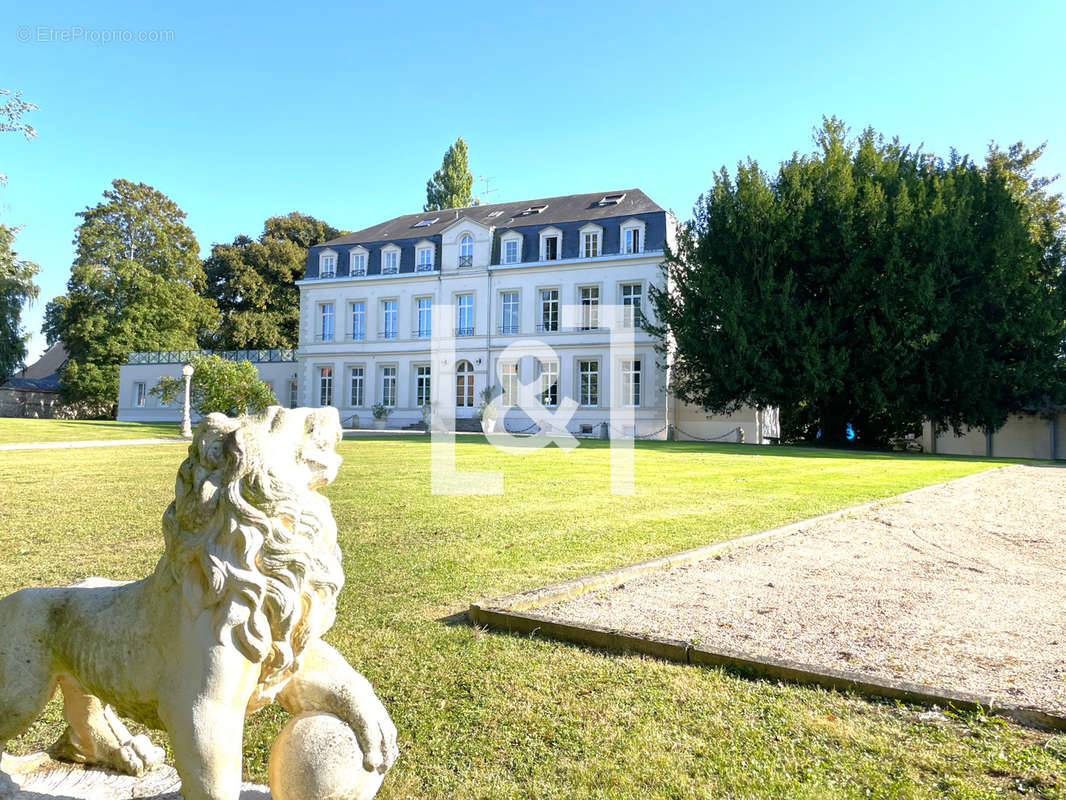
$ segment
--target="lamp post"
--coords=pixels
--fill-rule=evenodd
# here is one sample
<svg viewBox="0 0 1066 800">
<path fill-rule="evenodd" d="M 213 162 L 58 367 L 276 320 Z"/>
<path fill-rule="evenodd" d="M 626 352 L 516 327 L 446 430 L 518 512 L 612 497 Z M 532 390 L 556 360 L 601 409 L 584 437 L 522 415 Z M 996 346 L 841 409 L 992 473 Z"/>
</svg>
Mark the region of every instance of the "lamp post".
<svg viewBox="0 0 1066 800">
<path fill-rule="evenodd" d="M 191 378 L 194 371 L 191 364 L 186 364 L 182 369 L 182 374 L 185 379 L 184 406 L 181 432 L 181 436 L 185 438 L 192 438 L 190 411 L 190 390 Z"/>
</svg>

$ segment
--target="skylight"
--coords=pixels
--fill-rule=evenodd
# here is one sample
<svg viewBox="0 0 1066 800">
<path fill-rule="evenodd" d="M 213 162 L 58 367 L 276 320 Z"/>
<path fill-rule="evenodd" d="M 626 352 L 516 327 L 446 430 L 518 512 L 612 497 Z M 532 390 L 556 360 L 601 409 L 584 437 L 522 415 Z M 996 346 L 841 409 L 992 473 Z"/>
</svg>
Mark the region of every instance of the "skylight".
<svg viewBox="0 0 1066 800">
<path fill-rule="evenodd" d="M 520 215 L 526 215 L 537 214 L 543 212 L 548 206 L 547 202 L 542 204 L 533 205 L 522 211 Z"/>
<path fill-rule="evenodd" d="M 438 218 L 426 219 L 421 220 L 416 223 L 413 227 L 427 227 L 439 221 L 439 216 Z"/>
<path fill-rule="evenodd" d="M 625 198 L 626 194 L 624 193 L 607 194 L 599 201 L 598 205 L 605 206 L 619 203 Z"/>
<path fill-rule="evenodd" d="M 504 211 L 500 210 L 496 210 L 491 212 L 487 215 L 487 218 L 494 218 L 502 215 Z"/>
</svg>

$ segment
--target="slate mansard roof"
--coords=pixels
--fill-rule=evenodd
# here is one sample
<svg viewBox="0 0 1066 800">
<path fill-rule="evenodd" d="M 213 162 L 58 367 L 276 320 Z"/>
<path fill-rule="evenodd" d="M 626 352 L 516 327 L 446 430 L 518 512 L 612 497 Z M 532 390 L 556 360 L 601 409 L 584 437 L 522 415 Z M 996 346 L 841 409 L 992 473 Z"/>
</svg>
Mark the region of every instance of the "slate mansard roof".
<svg viewBox="0 0 1066 800">
<path fill-rule="evenodd" d="M 535 261 L 540 248 L 535 243 L 540 231 L 550 226 L 563 230 L 563 259 L 577 257 L 577 237 L 570 234 L 588 222 L 600 224 L 606 230 L 601 250 L 605 255 L 619 252 L 619 227 L 622 222 L 634 218 L 641 219 L 647 225 L 645 250 L 660 250 L 666 234 L 666 212 L 638 188 L 491 204 L 403 215 L 312 247 L 308 255 L 306 278 L 318 277 L 318 256 L 324 250 L 334 250 L 340 254 L 336 268 L 336 277 L 344 277 L 348 274 L 347 254 L 358 245 L 368 250 L 367 274 L 380 274 L 380 247 L 393 243 L 401 248 L 400 273 L 414 272 L 414 243 L 427 240 L 435 244 L 439 251 L 442 232 L 462 217 L 493 228 L 496 237 L 513 230 L 525 235 L 522 262 Z M 620 197 L 617 202 L 604 199 Z"/>
</svg>

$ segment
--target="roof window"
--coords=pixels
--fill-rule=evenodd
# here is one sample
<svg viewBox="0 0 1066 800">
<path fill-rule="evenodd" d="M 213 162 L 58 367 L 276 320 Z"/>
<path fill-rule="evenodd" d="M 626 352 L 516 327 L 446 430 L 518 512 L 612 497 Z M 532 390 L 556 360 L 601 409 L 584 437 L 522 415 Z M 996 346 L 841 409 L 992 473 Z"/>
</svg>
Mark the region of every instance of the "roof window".
<svg viewBox="0 0 1066 800">
<path fill-rule="evenodd" d="M 413 227 L 419 228 L 422 227 L 427 227 L 439 221 L 439 217 L 437 218 L 419 220 Z"/>
<path fill-rule="evenodd" d="M 626 194 L 624 193 L 615 193 L 606 195 L 599 201 L 598 206 L 604 206 L 618 204 L 625 198 Z"/>
<path fill-rule="evenodd" d="M 548 207 L 548 203 L 543 203 L 530 206 L 521 212 L 520 216 L 532 215 L 533 214 L 538 214 L 542 212 Z"/>
</svg>

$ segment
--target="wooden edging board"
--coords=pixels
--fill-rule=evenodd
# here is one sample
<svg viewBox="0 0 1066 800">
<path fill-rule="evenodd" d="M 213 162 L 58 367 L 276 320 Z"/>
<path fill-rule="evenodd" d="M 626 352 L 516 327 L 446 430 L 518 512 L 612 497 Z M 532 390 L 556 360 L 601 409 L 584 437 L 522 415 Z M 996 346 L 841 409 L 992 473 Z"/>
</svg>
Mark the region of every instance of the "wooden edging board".
<svg viewBox="0 0 1066 800">
<path fill-rule="evenodd" d="M 882 678 L 724 649 L 712 649 L 682 641 L 638 634 L 592 625 L 571 624 L 533 613 L 535 608 L 570 599 L 585 592 L 620 584 L 632 578 L 655 571 L 708 558 L 732 549 L 796 532 L 814 523 L 851 514 L 932 491 L 946 484 L 940 483 L 882 500 L 870 502 L 765 531 L 706 546 L 700 547 L 489 601 L 471 603 L 467 614 L 473 624 L 519 633 L 535 634 L 596 648 L 639 653 L 682 663 L 730 668 L 766 678 L 818 685 L 826 688 L 920 704 L 934 704 L 959 710 L 992 713 L 1031 726 L 1066 731 L 1066 716 L 1027 706 L 1001 704 L 990 697 Z M 984 471 L 952 481 L 966 481 L 988 472 Z"/>
</svg>

